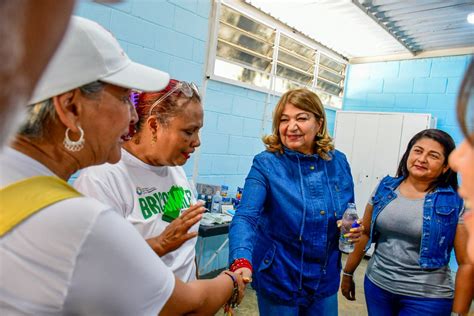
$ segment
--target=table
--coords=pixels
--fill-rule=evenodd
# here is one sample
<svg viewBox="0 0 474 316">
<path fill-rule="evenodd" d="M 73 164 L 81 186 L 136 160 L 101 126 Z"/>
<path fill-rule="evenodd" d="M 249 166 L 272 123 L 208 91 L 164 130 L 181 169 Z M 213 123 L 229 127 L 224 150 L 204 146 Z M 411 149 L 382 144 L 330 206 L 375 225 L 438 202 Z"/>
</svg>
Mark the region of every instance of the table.
<svg viewBox="0 0 474 316">
<path fill-rule="evenodd" d="M 198 236 L 203 237 L 209 237 L 218 235 L 227 234 L 229 230 L 229 227 L 230 223 L 225 223 L 223 224 L 218 224 L 210 226 L 200 225 L 199 229 Z"/>
<path fill-rule="evenodd" d="M 204 250 L 205 238 L 215 236 L 221 235 L 228 234 L 229 228 L 230 223 L 225 223 L 223 224 L 218 224 L 210 226 L 206 226 L 202 225 L 199 228 L 198 236 L 201 237 L 199 247 L 199 251 L 197 255 L 197 273 L 198 277 L 200 276 L 202 271 L 203 271 L 215 260 L 217 256 L 228 243 L 228 238 L 223 242 L 219 248 L 215 251 L 201 269 L 201 260 Z"/>
</svg>

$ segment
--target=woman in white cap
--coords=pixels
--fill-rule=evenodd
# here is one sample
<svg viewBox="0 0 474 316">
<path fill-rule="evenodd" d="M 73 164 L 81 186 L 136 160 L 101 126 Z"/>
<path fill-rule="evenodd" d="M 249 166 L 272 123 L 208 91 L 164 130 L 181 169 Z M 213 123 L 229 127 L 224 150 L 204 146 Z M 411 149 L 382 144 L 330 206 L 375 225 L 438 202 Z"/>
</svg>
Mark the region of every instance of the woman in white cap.
<svg viewBox="0 0 474 316">
<path fill-rule="evenodd" d="M 129 101 L 130 88 L 135 88 L 146 91 L 159 90 L 167 85 L 170 76 L 162 72 L 133 62 L 127 57 L 111 34 L 94 22 L 73 16 L 63 41 L 41 80 L 27 108 L 27 119 L 13 143 L 0 154 L 1 171 L 0 176 L 0 314 L 17 315 L 29 314 L 142 315 L 214 314 L 225 302 L 238 303 L 243 295 L 243 282 L 241 276 L 227 271 L 212 280 L 196 281 L 186 284 L 175 277 L 134 228 L 109 207 L 91 198 L 86 198 L 69 186 L 64 180 L 79 169 L 106 162 L 115 163 L 120 160 L 122 140 L 127 138 L 128 126 L 137 120 L 136 113 Z M 202 207 L 197 206 L 196 213 L 202 212 Z"/>
</svg>

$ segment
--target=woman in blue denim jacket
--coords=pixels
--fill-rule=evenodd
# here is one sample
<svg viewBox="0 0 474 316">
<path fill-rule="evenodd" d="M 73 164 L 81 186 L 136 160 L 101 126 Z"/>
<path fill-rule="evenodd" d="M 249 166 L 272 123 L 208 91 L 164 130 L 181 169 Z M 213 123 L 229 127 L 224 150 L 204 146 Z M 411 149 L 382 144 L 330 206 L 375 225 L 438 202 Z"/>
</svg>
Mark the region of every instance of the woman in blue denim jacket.
<svg viewBox="0 0 474 316">
<path fill-rule="evenodd" d="M 354 250 L 349 256 L 345 266 L 341 286 L 342 293 L 349 300 L 355 300 L 355 286 L 352 275 L 373 241 L 377 243 L 372 257 L 368 264 L 364 283 L 366 302 L 369 315 L 450 315 L 452 311 L 456 313 L 466 313 L 469 309 L 473 289 L 472 278 L 473 270 L 468 261 L 466 250 L 467 231 L 460 218 L 463 208 L 463 202 L 456 191 L 458 185 L 456 173 L 449 168 L 447 158 L 455 147 L 453 139 L 445 132 L 435 129 L 430 129 L 419 132 L 411 139 L 399 165 L 396 178 L 387 176 L 379 184 L 366 208 L 362 223 L 368 228 Z M 453 247 L 459 265 L 454 290 L 449 263 Z"/>
<path fill-rule="evenodd" d="M 336 223 L 342 216 L 349 202 L 354 202 L 354 186 L 349 166 L 344 154 L 336 150 L 328 133 L 324 108 L 316 94 L 306 89 L 287 91 L 281 98 L 274 112 L 273 133 L 263 139 L 267 150 L 255 156 L 252 167 L 246 179 L 241 203 L 231 224 L 229 233 L 231 270 L 239 272 L 248 277 L 253 277 L 253 286 L 257 293 L 260 315 L 337 315 L 337 293 L 340 279 L 341 255 L 338 249 L 339 230 Z M 361 227 L 349 236 L 356 241 L 360 236 Z"/>
</svg>

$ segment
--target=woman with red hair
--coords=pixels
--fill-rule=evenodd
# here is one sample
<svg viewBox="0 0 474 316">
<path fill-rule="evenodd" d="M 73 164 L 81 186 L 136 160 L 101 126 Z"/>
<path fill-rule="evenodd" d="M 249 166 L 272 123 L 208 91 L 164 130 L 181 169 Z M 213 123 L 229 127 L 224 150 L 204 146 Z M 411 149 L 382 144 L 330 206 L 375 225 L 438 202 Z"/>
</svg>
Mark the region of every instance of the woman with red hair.
<svg viewBox="0 0 474 316">
<path fill-rule="evenodd" d="M 203 110 L 198 90 L 194 84 L 175 80 L 171 80 L 167 87 L 161 91 L 143 93 L 139 94 L 136 106 L 139 121 L 130 128 L 134 135 L 123 144 L 121 161 L 115 165 L 109 164 L 94 166 L 83 170 L 73 185 L 85 195 L 91 196 L 113 207 L 122 216 L 132 223 L 153 249 L 183 282 L 196 279 L 195 252 L 196 237 L 203 208 L 198 204 L 182 167 L 200 144 L 199 131 L 203 125 Z M 180 215 L 182 209 L 189 209 Z"/>
</svg>

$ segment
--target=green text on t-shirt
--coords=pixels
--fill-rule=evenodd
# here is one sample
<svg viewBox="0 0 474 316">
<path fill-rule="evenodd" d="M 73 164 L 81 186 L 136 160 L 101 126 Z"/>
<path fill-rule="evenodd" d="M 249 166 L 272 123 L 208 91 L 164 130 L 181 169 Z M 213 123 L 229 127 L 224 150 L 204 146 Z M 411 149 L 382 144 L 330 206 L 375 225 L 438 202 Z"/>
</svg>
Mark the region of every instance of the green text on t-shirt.
<svg viewBox="0 0 474 316">
<path fill-rule="evenodd" d="M 173 185 L 168 192 L 155 192 L 149 195 L 140 197 L 138 198 L 141 211 L 144 219 L 147 219 L 156 214 L 163 213 L 173 218 L 178 217 L 181 209 L 189 207 L 191 203 L 191 199 L 192 195 L 191 191 L 182 187 Z"/>
</svg>

